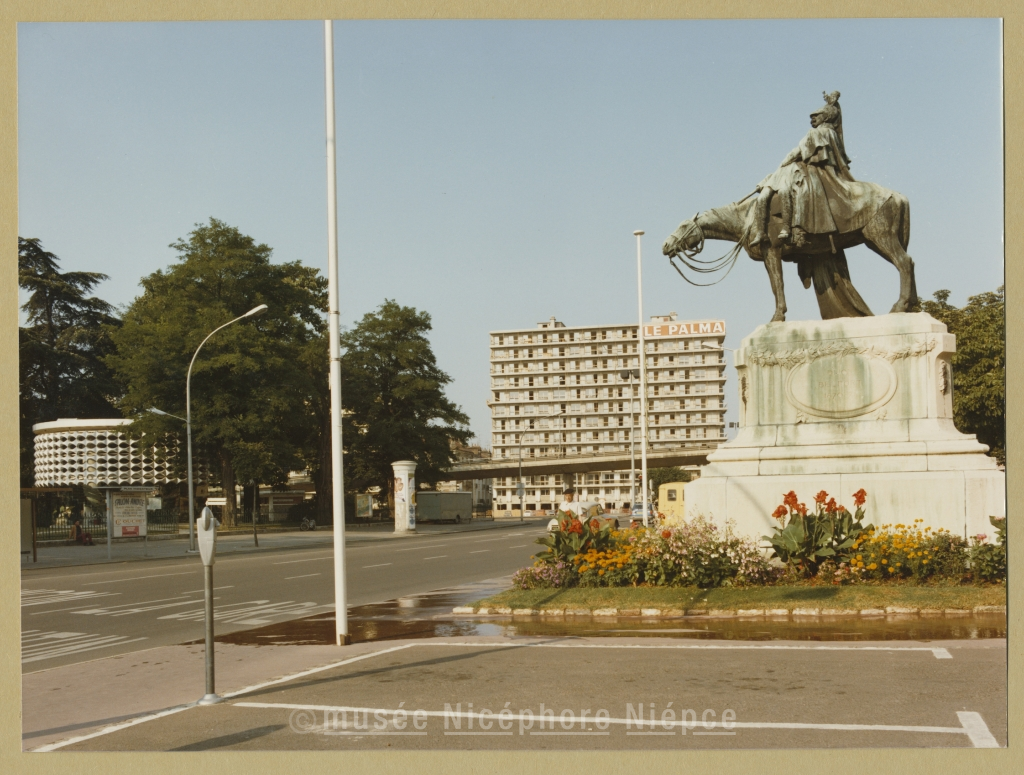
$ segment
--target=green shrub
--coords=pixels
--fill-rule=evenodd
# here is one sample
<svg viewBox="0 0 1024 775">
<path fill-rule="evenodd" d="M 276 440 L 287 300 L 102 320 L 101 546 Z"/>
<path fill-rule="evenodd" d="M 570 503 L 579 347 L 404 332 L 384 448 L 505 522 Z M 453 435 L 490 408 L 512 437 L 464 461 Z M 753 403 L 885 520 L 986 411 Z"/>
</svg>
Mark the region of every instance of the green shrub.
<svg viewBox="0 0 1024 775">
<path fill-rule="evenodd" d="M 799 502 L 794 491 L 785 494 L 783 504 L 771 515 L 780 522 L 772 536 L 763 536 L 773 547 L 773 556 L 790 566 L 792 572 L 805 577 L 816 576 L 822 563 L 828 560 L 838 563 L 849 559 L 851 549 L 866 528 L 861 524 L 864 517 L 863 505 L 867 493 L 862 489 L 853 495 L 856 511 L 853 515 L 822 490 L 814 498 L 816 508 L 814 513 L 808 513 L 805 504 Z"/>
<path fill-rule="evenodd" d="M 997 536 L 997 544 L 985 543 L 987 536 L 982 533 L 974 537 L 969 551 L 971 575 L 975 581 L 992 582 L 1005 582 L 1006 576 L 1006 518 L 990 517 L 990 523 L 996 528 Z"/>
</svg>

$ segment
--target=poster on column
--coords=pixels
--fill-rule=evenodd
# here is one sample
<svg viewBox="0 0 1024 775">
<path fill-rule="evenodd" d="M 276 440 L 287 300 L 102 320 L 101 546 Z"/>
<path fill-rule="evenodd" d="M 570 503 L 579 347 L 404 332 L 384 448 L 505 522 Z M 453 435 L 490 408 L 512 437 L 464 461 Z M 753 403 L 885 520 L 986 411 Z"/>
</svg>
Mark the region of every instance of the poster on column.
<svg viewBox="0 0 1024 775">
<path fill-rule="evenodd" d="M 114 492 L 112 499 L 113 538 L 132 537 L 147 536 L 147 508 L 148 494 L 139 492 Z"/>
</svg>

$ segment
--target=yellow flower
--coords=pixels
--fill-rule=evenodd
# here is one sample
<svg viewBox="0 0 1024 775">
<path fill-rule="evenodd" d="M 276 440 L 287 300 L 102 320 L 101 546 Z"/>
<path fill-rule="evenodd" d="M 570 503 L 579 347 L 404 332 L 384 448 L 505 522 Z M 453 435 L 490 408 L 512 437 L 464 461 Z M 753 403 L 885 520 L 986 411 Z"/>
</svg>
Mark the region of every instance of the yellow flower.
<svg viewBox="0 0 1024 775">
<path fill-rule="evenodd" d="M 598 575 L 603 575 L 605 574 L 605 570 L 603 569 L 602 569 L 598 571 Z"/>
<path fill-rule="evenodd" d="M 929 563 L 929 559 L 924 559 L 923 562 L 923 564 L 927 564 Z"/>
<path fill-rule="evenodd" d="M 878 567 L 876 563 L 872 563 L 866 567 L 869 570 L 874 570 Z"/>
<path fill-rule="evenodd" d="M 889 560 L 883 559 L 881 561 L 882 564 L 887 564 Z"/>
</svg>

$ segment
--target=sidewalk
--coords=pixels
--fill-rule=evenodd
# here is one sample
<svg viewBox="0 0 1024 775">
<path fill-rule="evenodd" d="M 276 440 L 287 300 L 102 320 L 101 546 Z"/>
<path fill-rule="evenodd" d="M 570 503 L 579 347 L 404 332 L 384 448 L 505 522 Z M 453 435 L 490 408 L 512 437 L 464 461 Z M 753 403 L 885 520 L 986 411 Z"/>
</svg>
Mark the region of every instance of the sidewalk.
<svg viewBox="0 0 1024 775">
<path fill-rule="evenodd" d="M 38 547 L 38 561 L 33 564 L 31 556 L 22 555 L 21 566 L 22 571 L 95 564 L 179 558 L 187 555 L 188 537 L 186 533 L 176 538 L 164 538 L 147 542 L 135 540 L 123 542 L 114 541 L 108 560 L 106 543 L 98 543 L 93 546 L 72 545 Z M 295 531 L 258 534 L 259 546 L 255 547 L 252 532 L 231 532 L 218 535 L 217 550 L 219 555 L 305 548 L 330 548 L 333 544 L 333 530 L 319 527 L 316 531 L 307 532 Z M 415 534 L 395 535 L 391 526 L 350 528 L 345 531 L 346 545 L 374 542 L 399 541 L 418 535 L 437 535 L 533 526 L 545 523 L 546 518 L 524 520 L 482 520 L 458 524 L 419 524 Z"/>
</svg>

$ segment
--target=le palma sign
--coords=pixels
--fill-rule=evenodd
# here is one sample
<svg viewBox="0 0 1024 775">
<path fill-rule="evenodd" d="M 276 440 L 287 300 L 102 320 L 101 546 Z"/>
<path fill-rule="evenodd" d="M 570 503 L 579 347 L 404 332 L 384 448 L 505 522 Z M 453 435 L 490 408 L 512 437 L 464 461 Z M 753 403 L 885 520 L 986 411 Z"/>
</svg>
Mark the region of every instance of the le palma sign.
<svg viewBox="0 0 1024 775">
<path fill-rule="evenodd" d="M 725 335 L 725 321 L 718 320 L 716 321 L 707 321 L 669 322 L 649 324 L 644 325 L 644 338 L 672 337 L 692 335 Z"/>
</svg>

